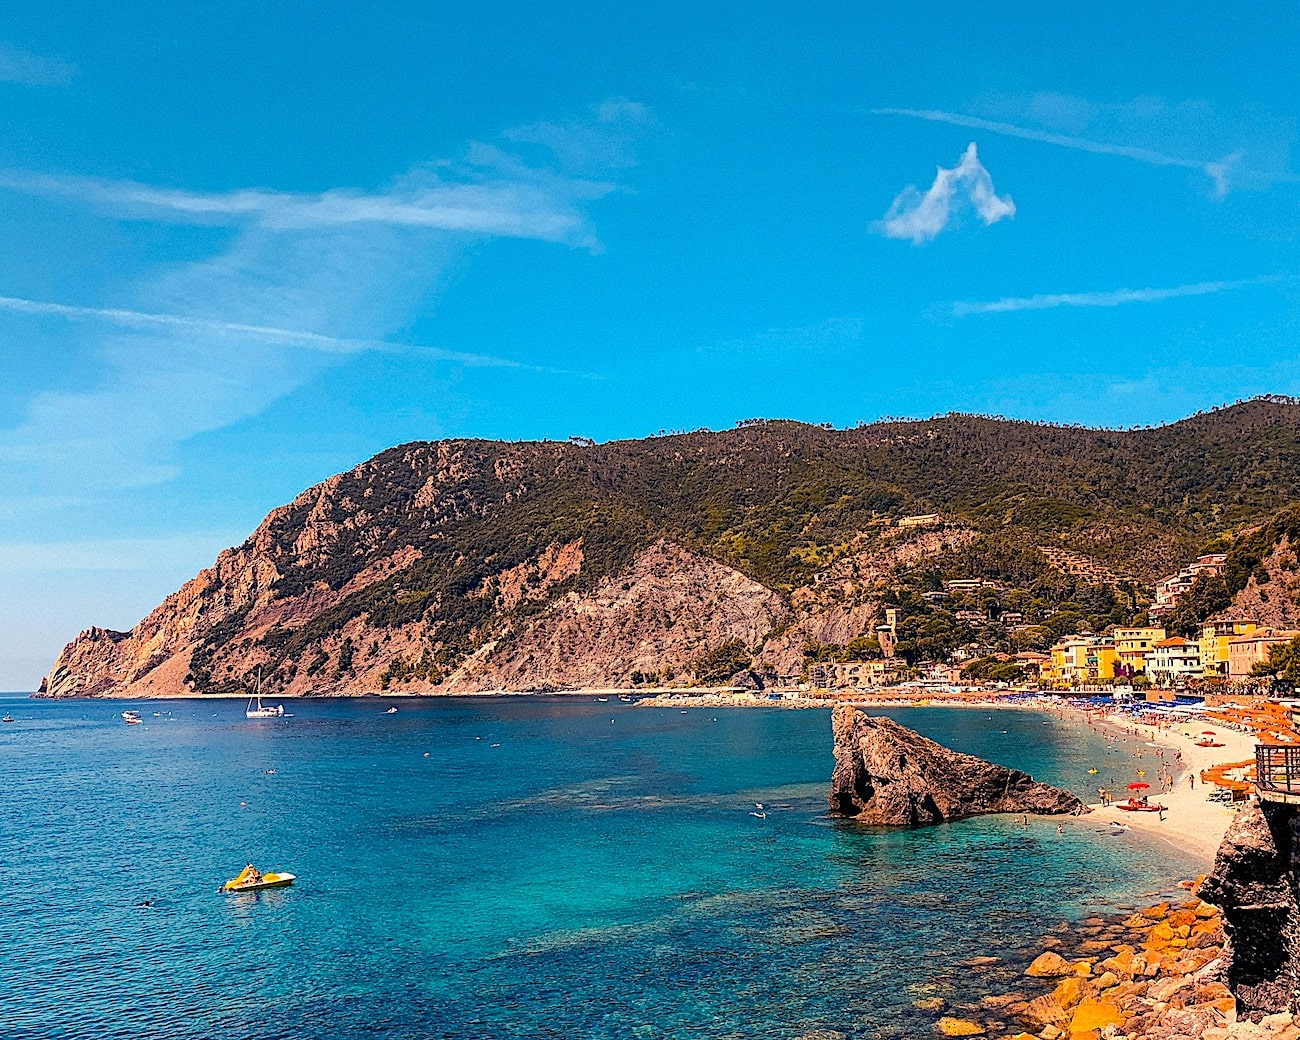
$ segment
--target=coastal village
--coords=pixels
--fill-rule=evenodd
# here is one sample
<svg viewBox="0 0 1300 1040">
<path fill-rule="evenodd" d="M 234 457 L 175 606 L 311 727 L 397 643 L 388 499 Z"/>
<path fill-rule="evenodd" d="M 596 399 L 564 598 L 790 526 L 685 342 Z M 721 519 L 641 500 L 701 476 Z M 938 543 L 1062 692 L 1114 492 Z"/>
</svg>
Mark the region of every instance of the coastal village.
<svg viewBox="0 0 1300 1040">
<path fill-rule="evenodd" d="M 911 668 L 895 653 L 898 641 L 898 609 L 885 608 L 885 619 L 874 631 L 881 655 L 873 659 L 810 663 L 808 671 L 809 686 L 828 689 L 881 685 L 913 678 L 948 684 L 1006 676 L 1054 690 L 1125 687 L 1196 694 L 1268 680 L 1270 656 L 1275 649 L 1300 639 L 1300 630 L 1271 628 L 1250 617 L 1219 616 L 1201 623 L 1194 639 L 1172 633 L 1159 622 L 1169 616 L 1198 579 L 1215 577 L 1222 573 L 1227 554 L 1207 554 L 1156 584 L 1147 624 L 1127 627 L 1117 626 L 1102 634 L 1065 636 L 1044 652 L 1029 650 L 1009 653 L 974 643 L 956 650 L 951 661 L 924 661 Z M 932 602 L 994 588 L 994 583 L 972 578 L 946 581 L 944 590 L 924 594 Z M 1006 609 L 998 614 L 996 623 L 1011 634 L 1027 628 L 1023 614 Z M 973 625 L 986 624 L 992 619 L 982 611 L 958 610 L 957 620 Z"/>
</svg>

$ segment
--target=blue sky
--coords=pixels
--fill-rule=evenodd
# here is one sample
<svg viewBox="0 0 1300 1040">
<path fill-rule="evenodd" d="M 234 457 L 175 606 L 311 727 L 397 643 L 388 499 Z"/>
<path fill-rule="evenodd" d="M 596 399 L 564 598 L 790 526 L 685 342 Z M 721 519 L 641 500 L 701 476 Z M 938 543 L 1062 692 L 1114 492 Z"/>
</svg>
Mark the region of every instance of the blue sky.
<svg viewBox="0 0 1300 1040">
<path fill-rule="evenodd" d="M 1167 420 L 1247 395 L 1300 392 L 1300 189 L 1294 56 L 1300 48 L 1300 15 L 1289 1 L 1227 11 L 1220 5 L 1125 4 L 1069 11 L 1034 5 L 616 5 L 243 3 L 72 5 L 72 10 L 13 0 L 0 27 L 0 428 L 0 688 L 33 688 L 62 644 L 88 624 L 125 628 L 298 490 L 398 442 L 456 436 L 616 439 L 774 415 L 835 424 L 961 410 L 1123 427 Z"/>
</svg>

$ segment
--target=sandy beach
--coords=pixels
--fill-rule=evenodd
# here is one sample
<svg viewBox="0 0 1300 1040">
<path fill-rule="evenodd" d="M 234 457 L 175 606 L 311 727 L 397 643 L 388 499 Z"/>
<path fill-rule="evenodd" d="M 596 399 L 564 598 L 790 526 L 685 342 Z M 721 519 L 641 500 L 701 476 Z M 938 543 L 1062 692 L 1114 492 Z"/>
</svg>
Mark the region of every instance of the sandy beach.
<svg viewBox="0 0 1300 1040">
<path fill-rule="evenodd" d="M 1149 801 L 1166 806 L 1165 813 L 1125 811 L 1095 803 L 1087 821 L 1113 822 L 1162 839 L 1194 855 L 1208 870 L 1235 812 L 1231 804 L 1207 800 L 1215 785 L 1201 783 L 1200 772 L 1216 765 L 1253 759 L 1257 738 L 1197 718 L 1166 729 L 1138 724 L 1113 714 L 1097 725 L 1112 734 L 1141 738 L 1150 745 L 1158 745 L 1166 751 L 1163 758 L 1155 757 L 1156 747 L 1148 747 L 1142 759 L 1134 759 L 1130 780 L 1150 782 Z M 1222 747 L 1212 748 L 1196 746 L 1202 730 L 1213 729 Z M 1173 766 L 1174 782 L 1172 789 L 1164 793 L 1159 777 L 1162 766 Z M 1114 796 L 1118 801 L 1127 792 L 1115 791 Z M 1146 776 L 1138 778 L 1137 769 L 1145 769 Z M 1169 750 L 1181 755 L 1170 760 Z"/>
</svg>

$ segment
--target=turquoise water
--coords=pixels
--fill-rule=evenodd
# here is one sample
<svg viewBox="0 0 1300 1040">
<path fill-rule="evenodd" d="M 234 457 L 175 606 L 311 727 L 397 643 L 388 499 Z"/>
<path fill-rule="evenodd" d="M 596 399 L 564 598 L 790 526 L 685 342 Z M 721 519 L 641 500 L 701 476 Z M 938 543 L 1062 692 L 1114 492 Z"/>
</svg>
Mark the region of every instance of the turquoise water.
<svg viewBox="0 0 1300 1040">
<path fill-rule="evenodd" d="M 248 722 L 237 702 L 38 702 L 0 697 L 17 722 L 0 727 L 0 883 L 0 1037 L 13 1038 L 796 1037 L 819 1028 L 867 1038 L 928 1034 L 932 1019 L 911 1008 L 913 998 L 937 994 L 956 1001 L 1014 976 L 1013 965 L 975 972 L 957 962 L 978 953 L 1017 958 L 1053 923 L 1142 897 L 1195 869 L 1163 850 L 1053 822 L 992 817 L 901 833 L 856 828 L 823 816 L 832 760 L 826 711 L 651 709 L 572 698 L 403 700 L 393 716 L 376 700 L 297 702 L 292 719 Z M 1106 761 L 1105 743 L 1085 729 L 1028 712 L 912 709 L 889 713 L 937 740 L 1087 793 L 1098 785 L 1087 767 Z M 248 861 L 299 874 L 291 890 L 220 897 L 214 888 Z M 118 714 L 126 706 L 143 711 L 143 725 L 126 727 Z M 767 819 L 748 815 L 760 801 Z"/>
</svg>

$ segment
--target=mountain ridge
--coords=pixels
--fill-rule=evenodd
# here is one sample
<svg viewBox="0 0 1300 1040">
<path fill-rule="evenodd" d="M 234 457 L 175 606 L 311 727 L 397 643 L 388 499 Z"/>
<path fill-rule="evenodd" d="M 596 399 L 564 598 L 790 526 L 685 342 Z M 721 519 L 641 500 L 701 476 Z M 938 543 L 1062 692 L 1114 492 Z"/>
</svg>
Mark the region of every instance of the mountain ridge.
<svg viewBox="0 0 1300 1040">
<path fill-rule="evenodd" d="M 48 696 L 155 696 L 245 690 L 259 666 L 273 693 L 445 692 L 701 681 L 726 669 L 776 678 L 797 676 L 821 646 L 869 648 L 884 606 L 900 611 L 908 658 L 942 653 L 963 638 L 983 638 L 978 625 L 956 619 L 961 597 L 939 609 L 921 596 L 955 577 L 987 578 L 992 588 L 967 599 L 987 612 L 1029 613 L 1024 645 L 1039 645 L 1069 631 L 1128 620 L 1144 607 L 1144 587 L 1215 541 L 1259 525 L 1300 499 L 1300 402 L 1271 396 L 1196 415 L 1165 426 L 1118 431 L 951 414 L 927 420 L 887 421 L 840 430 L 783 420 L 750 420 L 734 428 L 610 442 L 452 440 L 398 445 L 325 480 L 271 511 L 243 544 L 227 550 L 126 634 L 90 627 L 65 647 L 41 687 Z M 927 513 L 938 519 L 901 527 L 899 521 Z"/>
</svg>

